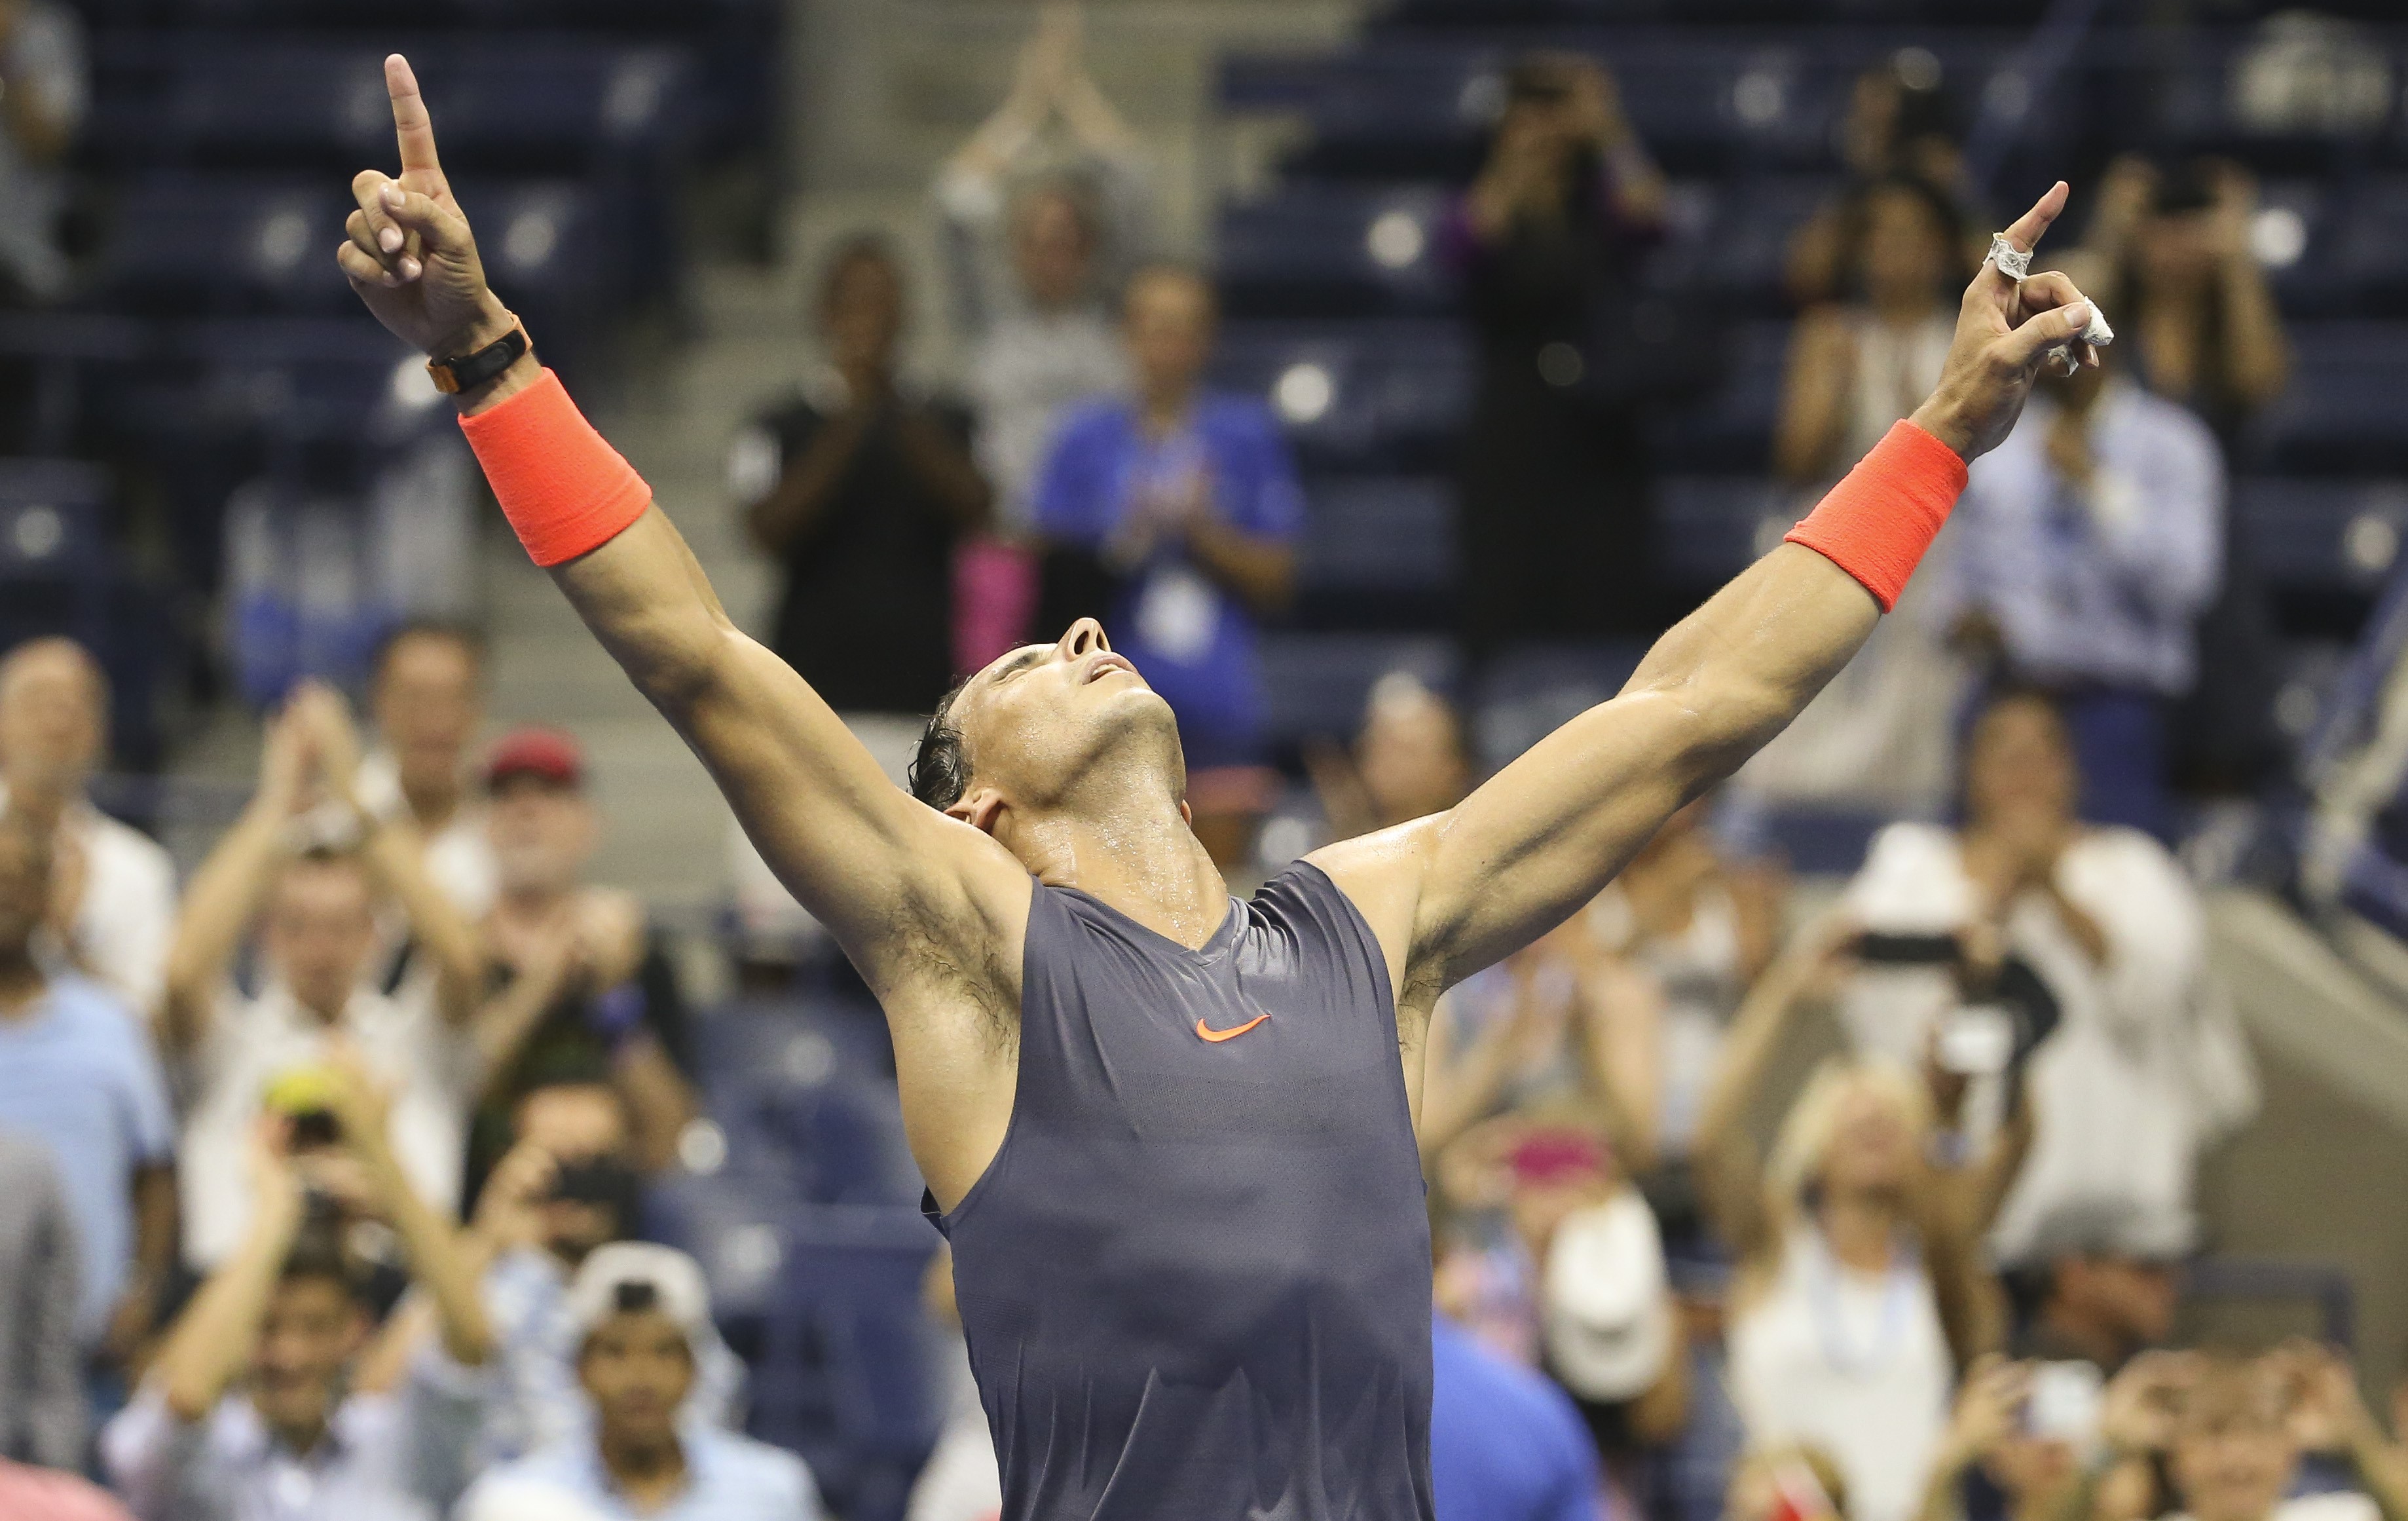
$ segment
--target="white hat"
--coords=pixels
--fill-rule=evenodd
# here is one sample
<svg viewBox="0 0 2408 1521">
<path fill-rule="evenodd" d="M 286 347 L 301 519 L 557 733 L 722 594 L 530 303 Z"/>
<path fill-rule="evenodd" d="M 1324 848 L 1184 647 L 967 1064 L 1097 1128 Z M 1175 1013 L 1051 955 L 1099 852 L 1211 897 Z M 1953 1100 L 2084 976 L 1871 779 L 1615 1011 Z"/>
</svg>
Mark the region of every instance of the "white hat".
<svg viewBox="0 0 2408 1521">
<path fill-rule="evenodd" d="M 1550 1366 L 1571 1392 L 1586 1399 L 1610 1402 L 1633 1399 L 1656 1383 L 1674 1347 L 1674 1323 L 1659 1229 L 1651 1210 L 1635 1190 L 1626 1188 L 1606 1202 L 1573 1212 L 1559 1224 L 1548 1254 L 1543 1283 L 1543 1329 Z"/>
<path fill-rule="evenodd" d="M 582 1263 L 566 1294 L 566 1308 L 580 1338 L 590 1334 L 609 1317 L 625 1309 L 658 1309 L 678 1326 L 699 1356 L 711 1331 L 708 1291 L 699 1265 L 688 1255 L 664 1245 L 622 1241 L 598 1247 Z"/>
</svg>

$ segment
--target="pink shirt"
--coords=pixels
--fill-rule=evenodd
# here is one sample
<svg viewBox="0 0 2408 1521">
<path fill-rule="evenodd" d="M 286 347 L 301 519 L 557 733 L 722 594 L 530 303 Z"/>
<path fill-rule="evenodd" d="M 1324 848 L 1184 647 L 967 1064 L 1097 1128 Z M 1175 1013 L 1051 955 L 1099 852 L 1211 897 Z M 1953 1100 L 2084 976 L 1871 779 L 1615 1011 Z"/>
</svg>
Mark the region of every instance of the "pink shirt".
<svg viewBox="0 0 2408 1521">
<path fill-rule="evenodd" d="M 0 1514 L 16 1521 L 131 1521 L 129 1514 L 111 1496 L 76 1475 L 0 1460 Z"/>
</svg>

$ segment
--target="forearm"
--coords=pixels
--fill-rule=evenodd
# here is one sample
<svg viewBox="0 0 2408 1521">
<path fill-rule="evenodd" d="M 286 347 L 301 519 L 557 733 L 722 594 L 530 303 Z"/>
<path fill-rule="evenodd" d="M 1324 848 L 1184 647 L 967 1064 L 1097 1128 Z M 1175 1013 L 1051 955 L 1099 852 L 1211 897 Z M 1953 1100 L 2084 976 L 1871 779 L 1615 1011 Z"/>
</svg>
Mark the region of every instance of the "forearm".
<svg viewBox="0 0 2408 1521">
<path fill-rule="evenodd" d="M 476 1277 L 460 1244 L 459 1232 L 424 1202 L 413 1188 L 381 1137 L 361 1145 L 394 1227 L 409 1256 L 413 1281 L 425 1292 L 434 1306 L 437 1327 L 448 1354 L 462 1365 L 480 1366 L 493 1355 L 494 1340 Z"/>
<path fill-rule="evenodd" d="M 797 459 L 782 472 L 776 487 L 747 511 L 747 525 L 755 542 L 766 553 L 782 555 L 821 520 L 867 436 L 870 414 L 856 407 L 818 431 Z"/>
<path fill-rule="evenodd" d="M 508 1071 L 563 990 L 563 979 L 554 973 L 523 974 L 479 1012 L 470 1026 L 481 1083 L 489 1086 Z"/>
<path fill-rule="evenodd" d="M 258 1330 L 300 1220 L 301 1201 L 296 1193 L 261 1201 L 251 1236 L 234 1256 L 203 1285 L 168 1337 L 153 1369 L 172 1414 L 187 1423 L 202 1420 L 215 1406 L 249 1359 Z"/>
<path fill-rule="evenodd" d="M 1203 515 L 1189 528 L 1187 545 L 1197 565 L 1216 582 L 1261 613 L 1276 612 L 1285 606 L 1293 592 L 1296 555 L 1289 544 L 1245 534 Z"/>
<path fill-rule="evenodd" d="M 2254 407 L 2272 401 L 2287 386 L 2289 358 L 2279 312 L 2265 280 L 2253 260 L 2243 255 L 2228 261 L 2222 285 L 2223 323 L 2226 338 L 2222 358 L 2228 393 Z"/>
<path fill-rule="evenodd" d="M 277 868 L 290 857 L 285 818 L 254 807 L 226 834 L 194 877 L 184 898 L 167 964 L 165 1028 L 171 1045 L 182 1046 L 197 1035 L 201 1015 L 217 989 Z"/>
<path fill-rule="evenodd" d="M 435 959 L 438 979 L 438 1007 L 449 1024 L 463 1024 L 473 1014 L 475 995 L 483 979 L 486 963 L 483 948 L 475 929 L 428 875 L 421 851 L 406 832 L 393 824 L 364 814 L 367 822 L 363 854 L 378 885 L 401 904 L 412 935 Z"/>
<path fill-rule="evenodd" d="M 179 1201 L 173 1167 L 162 1165 L 142 1169 L 135 1183 L 136 1220 L 136 1227 L 133 1278 L 127 1292 L 155 1297 L 173 1274 L 178 1252 Z"/>
<path fill-rule="evenodd" d="M 695 1112 L 691 1090 L 656 1040 L 644 1039 L 634 1041 L 615 1065 L 616 1083 L 633 1116 L 632 1146 L 641 1166 L 652 1172 L 666 1168 L 676 1159 L 677 1141 Z"/>
</svg>

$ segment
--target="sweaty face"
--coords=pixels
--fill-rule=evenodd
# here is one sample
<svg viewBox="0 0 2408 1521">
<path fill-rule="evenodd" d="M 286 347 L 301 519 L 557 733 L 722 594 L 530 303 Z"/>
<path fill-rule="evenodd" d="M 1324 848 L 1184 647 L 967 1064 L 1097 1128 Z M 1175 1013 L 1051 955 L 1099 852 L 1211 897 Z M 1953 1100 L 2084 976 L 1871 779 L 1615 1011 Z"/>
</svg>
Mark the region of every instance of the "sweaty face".
<svg viewBox="0 0 2408 1521">
<path fill-rule="evenodd" d="M 1125 327 L 1127 346 L 1142 389 L 1149 395 L 1185 392 L 1202 373 L 1210 356 L 1214 323 L 1214 300 L 1203 281 L 1185 272 L 1158 270 L 1140 276 L 1131 286 L 1126 298 Z"/>
<path fill-rule="evenodd" d="M 493 792 L 487 813 L 487 825 L 502 887 L 506 892 L 552 893 L 566 890 L 578 881 L 596 844 L 597 822 L 592 807 L 579 792 L 531 775 L 507 779 Z"/>
<path fill-rule="evenodd" d="M 403 638 L 388 653 L 376 682 L 372 701 L 379 730 L 396 756 L 406 786 L 437 789 L 457 785 L 466 751 L 480 719 L 477 656 L 457 639 L 423 633 Z"/>
<path fill-rule="evenodd" d="M 365 1320 L 355 1300 L 343 1285 L 329 1278 L 305 1277 L 282 1281 L 273 1292 L 262 1323 L 250 1383 L 253 1403 L 270 1425 L 284 1430 L 308 1430 L 322 1425 L 331 1413 L 340 1374 L 365 1335 Z"/>
<path fill-rule="evenodd" d="M 2027 698 L 2014 698 L 1993 705 L 1977 722 L 1970 741 L 1966 765 L 1968 811 L 1975 825 L 1987 823 L 2005 811 L 2020 809 L 2040 810 L 2071 821 L 2080 790 L 2075 760 L 2061 720 L 2045 703 Z"/>
<path fill-rule="evenodd" d="M 106 738 L 106 718 L 99 678 L 89 659 L 78 648 L 62 640 L 46 640 L 13 653 L 0 675 L 0 770 L 44 786 L 77 785 L 98 761 Z"/>
<path fill-rule="evenodd" d="M 303 860 L 287 867 L 274 890 L 265 926 L 265 943 L 269 958 L 301 1004 L 330 1017 L 340 1012 L 364 976 L 376 941 L 372 895 L 363 871 L 356 862 Z"/>
<path fill-rule="evenodd" d="M 1052 645 L 1030 645 L 1001 658 L 971 681 L 955 698 L 950 714 L 962 732 L 971 775 L 959 811 L 968 812 L 985 793 L 1020 807 L 1042 809 L 1058 805 L 1075 790 L 1111 774 L 1115 767 L 1167 770 L 1175 796 L 1184 795 L 1184 777 L 1175 722 L 1168 707 L 1125 658 L 1114 653 L 1096 621 L 1082 618 Z"/>
<path fill-rule="evenodd" d="M 1022 206 L 1013 226 L 1012 254 L 1025 294 L 1036 307 L 1054 310 L 1077 302 L 1084 293 L 1092 269 L 1093 237 L 1082 211 L 1068 194 L 1054 190 L 1032 194 Z"/>
<path fill-rule="evenodd" d="M 641 1442 L 659 1442 L 673 1435 L 679 1411 L 692 1385 L 694 1371 L 691 1348 L 676 1323 L 657 1309 L 612 1313 L 588 1336 L 579 1361 L 580 1381 L 593 1402 L 605 1435 Z"/>
</svg>

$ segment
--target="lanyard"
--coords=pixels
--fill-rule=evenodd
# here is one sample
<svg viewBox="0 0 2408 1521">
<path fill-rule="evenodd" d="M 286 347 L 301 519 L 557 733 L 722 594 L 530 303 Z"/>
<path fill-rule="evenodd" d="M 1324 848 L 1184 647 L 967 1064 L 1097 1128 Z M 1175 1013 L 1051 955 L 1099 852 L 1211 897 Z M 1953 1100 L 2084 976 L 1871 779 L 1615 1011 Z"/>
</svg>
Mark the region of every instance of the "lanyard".
<svg viewBox="0 0 2408 1521">
<path fill-rule="evenodd" d="M 1904 1336 L 1908 1309 L 1918 1284 L 1917 1275 L 1899 1260 L 1900 1254 L 1893 1247 L 1891 1264 L 1884 1270 L 1881 1299 L 1871 1342 L 1860 1351 L 1851 1343 L 1840 1297 L 1840 1268 L 1819 1230 L 1810 1231 L 1806 1265 L 1810 1309 L 1827 1366 L 1853 1377 L 1866 1377 L 1880 1371 L 1895 1359 Z"/>
</svg>

